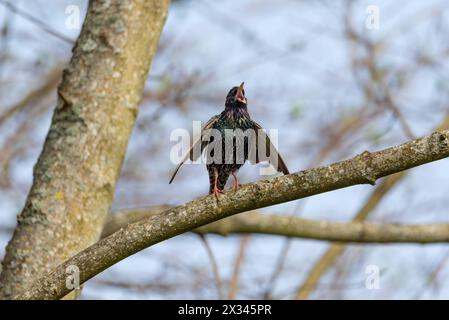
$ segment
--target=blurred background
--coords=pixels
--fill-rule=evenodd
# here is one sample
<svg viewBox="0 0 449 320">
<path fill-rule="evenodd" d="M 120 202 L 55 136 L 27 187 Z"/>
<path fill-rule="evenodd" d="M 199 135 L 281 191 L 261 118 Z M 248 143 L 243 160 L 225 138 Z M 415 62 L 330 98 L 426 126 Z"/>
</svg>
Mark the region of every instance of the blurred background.
<svg viewBox="0 0 449 320">
<path fill-rule="evenodd" d="M 449 122 L 449 6 L 446 0 L 357 1 L 331 0 L 252 0 L 242 1 L 174 0 L 149 77 L 115 197 L 113 211 L 164 204 L 177 205 L 206 194 L 209 190 L 205 165 L 185 165 L 171 185 L 167 183 L 175 166 L 170 160 L 170 133 L 177 128 L 191 129 L 193 120 L 205 121 L 222 111 L 226 94 L 231 87 L 245 81 L 250 115 L 266 129 L 279 129 L 279 148 L 291 172 L 344 159 L 366 150 L 379 150 L 426 134 Z M 145 250 L 121 262 L 86 283 L 81 299 L 202 299 L 223 297 L 247 299 L 293 299 L 298 297 L 316 299 L 408 299 L 447 298 L 449 293 L 449 247 L 444 244 L 420 245 L 416 244 L 352 245 L 341 247 L 336 259 L 321 259 L 330 247 L 329 242 L 256 235 L 207 236 L 214 260 L 197 234 L 185 234 Z M 82 23 L 88 0 L 16 0 L 10 3 L 0 0 L 0 258 L 15 226 L 17 214 L 21 211 L 32 180 L 32 171 L 49 127 L 61 73 L 71 56 L 71 48 L 80 30 L 77 19 Z M 266 213 L 337 221 L 364 220 L 393 223 L 429 223 L 448 222 L 449 161 L 443 160 L 414 169 L 387 183 L 379 181 L 378 186 L 357 186 L 265 209 Z M 240 180 L 245 183 L 260 179 L 258 167 L 247 164 L 239 171 Z M 373 288 L 366 284 L 372 267 L 380 271 L 379 287 Z M 219 282 L 212 266 L 216 260 Z"/>
</svg>

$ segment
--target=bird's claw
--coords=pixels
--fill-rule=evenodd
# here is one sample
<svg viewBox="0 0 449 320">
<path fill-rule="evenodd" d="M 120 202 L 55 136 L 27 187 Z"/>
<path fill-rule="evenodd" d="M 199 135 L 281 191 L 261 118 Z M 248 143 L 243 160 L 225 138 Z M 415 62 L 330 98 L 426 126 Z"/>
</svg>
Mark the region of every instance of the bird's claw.
<svg viewBox="0 0 449 320">
<path fill-rule="evenodd" d="M 219 198 L 219 194 L 222 194 L 223 192 L 224 191 L 217 188 L 219 187 L 214 187 L 213 192 L 213 194 L 217 200 L 218 202 Z"/>
<path fill-rule="evenodd" d="M 235 191 L 237 191 L 240 186 L 241 186 L 239 180 L 235 171 L 233 171 L 232 174 L 234 178 L 234 182 L 233 186 Z"/>
</svg>

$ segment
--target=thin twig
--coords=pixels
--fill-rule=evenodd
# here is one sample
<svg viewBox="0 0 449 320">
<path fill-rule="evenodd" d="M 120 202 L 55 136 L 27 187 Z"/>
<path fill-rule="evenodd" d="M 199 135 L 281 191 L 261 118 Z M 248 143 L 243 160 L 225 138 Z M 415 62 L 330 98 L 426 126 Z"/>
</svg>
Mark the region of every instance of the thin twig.
<svg viewBox="0 0 449 320">
<path fill-rule="evenodd" d="M 44 22 L 22 10 L 18 8 L 8 1 L 2 0 L 0 0 L 0 3 L 12 12 L 32 23 L 38 27 L 42 30 L 51 35 L 71 45 L 73 45 L 75 41 L 72 39 L 54 30 Z"/>
<path fill-rule="evenodd" d="M 33 101 L 49 94 L 55 87 L 60 79 L 61 69 L 58 65 L 49 74 L 49 75 L 43 84 L 38 88 L 30 92 L 24 96 L 19 102 L 5 109 L 7 110 L 0 115 L 0 126 L 5 121 L 10 118 L 14 115 L 21 111 L 28 106 L 30 106 Z"/>
<path fill-rule="evenodd" d="M 233 273 L 231 278 L 229 291 L 228 294 L 228 299 L 234 300 L 237 296 L 237 294 L 239 287 L 239 280 L 241 267 L 244 261 L 245 256 L 246 252 L 246 248 L 249 241 L 250 237 L 249 235 L 245 235 L 240 238 L 239 250 L 237 256 L 235 260 Z"/>
<path fill-rule="evenodd" d="M 218 296 L 219 299 L 222 300 L 224 299 L 223 288 L 221 279 L 217 262 L 213 253 L 213 251 L 208 242 L 205 235 L 203 234 L 199 234 L 199 237 L 204 245 L 205 248 L 210 261 L 216 284 Z"/>
</svg>

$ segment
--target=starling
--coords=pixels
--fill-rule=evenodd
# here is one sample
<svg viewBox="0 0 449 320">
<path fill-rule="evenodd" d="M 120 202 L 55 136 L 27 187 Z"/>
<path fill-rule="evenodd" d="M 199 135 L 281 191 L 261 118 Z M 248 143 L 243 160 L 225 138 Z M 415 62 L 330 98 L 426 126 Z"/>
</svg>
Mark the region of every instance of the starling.
<svg viewBox="0 0 449 320">
<path fill-rule="evenodd" d="M 218 195 L 223 192 L 223 189 L 231 173 L 234 178 L 234 187 L 236 191 L 239 186 L 239 180 L 236 173 L 247 159 L 252 149 L 256 155 L 253 162 L 257 163 L 265 159 L 259 159 L 258 148 L 258 143 L 265 142 L 265 148 L 274 154 L 267 157 L 271 162 L 277 162 L 277 170 L 286 174 L 290 174 L 283 160 L 260 125 L 251 119 L 247 109 L 247 100 L 245 96 L 244 83 L 242 82 L 239 87 L 233 87 L 229 92 L 226 98 L 224 111 L 220 114 L 213 117 L 206 123 L 201 132 L 201 137 L 194 142 L 182 160 L 178 165 L 169 182 L 172 182 L 182 164 L 188 159 L 194 161 L 200 156 L 204 149 L 207 149 L 206 157 L 208 158 L 206 167 L 209 175 L 209 194 L 213 194 L 218 199 Z M 239 129 L 244 132 L 249 129 L 254 130 L 255 135 L 255 139 L 252 140 L 245 136 L 243 148 L 243 159 L 237 162 L 237 153 L 236 138 L 235 133 L 232 141 L 231 152 L 226 152 L 225 143 L 226 138 L 222 138 L 221 155 L 218 160 L 213 158 L 215 150 L 211 147 L 215 138 L 208 133 L 211 129 L 215 129 L 215 131 L 220 133 L 221 137 L 225 137 L 227 131 L 235 132 Z M 193 150 L 201 145 L 201 153 L 194 157 Z"/>
</svg>

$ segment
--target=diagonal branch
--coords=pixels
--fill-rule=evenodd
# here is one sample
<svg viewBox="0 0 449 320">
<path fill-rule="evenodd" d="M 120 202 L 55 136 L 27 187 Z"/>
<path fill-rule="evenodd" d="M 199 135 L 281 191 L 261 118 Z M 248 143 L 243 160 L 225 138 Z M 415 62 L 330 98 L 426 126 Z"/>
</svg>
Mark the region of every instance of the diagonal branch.
<svg viewBox="0 0 449 320">
<path fill-rule="evenodd" d="M 401 145 L 371 153 L 365 152 L 350 159 L 325 166 L 306 170 L 280 177 L 244 185 L 238 191 L 225 192 L 217 203 L 214 197 L 206 196 L 167 210 L 160 214 L 129 225 L 89 247 L 60 265 L 52 272 L 34 282 L 30 289 L 15 297 L 19 299 L 59 299 L 71 291 L 66 286 L 66 267 L 73 265 L 80 269 L 80 283 L 83 283 L 112 265 L 137 252 L 167 239 L 210 223 L 238 213 L 307 197 L 318 194 L 359 184 L 373 183 L 380 178 L 401 171 L 444 158 L 449 156 L 449 130 L 445 131 L 435 132 L 422 138 L 410 141 Z"/>
<path fill-rule="evenodd" d="M 306 299 L 313 291 L 321 278 L 333 264 L 339 256 L 343 254 L 345 247 L 342 243 L 335 243 L 330 245 L 329 249 L 326 251 L 314 265 L 301 285 L 296 292 L 296 299 Z M 373 191 L 368 199 L 354 217 L 353 221 L 360 222 L 366 220 L 367 218 L 375 209 L 380 203 L 386 194 L 407 176 L 407 172 L 403 171 L 388 177 Z M 446 116 L 436 130 L 441 131 L 449 129 L 449 115 Z"/>
</svg>

